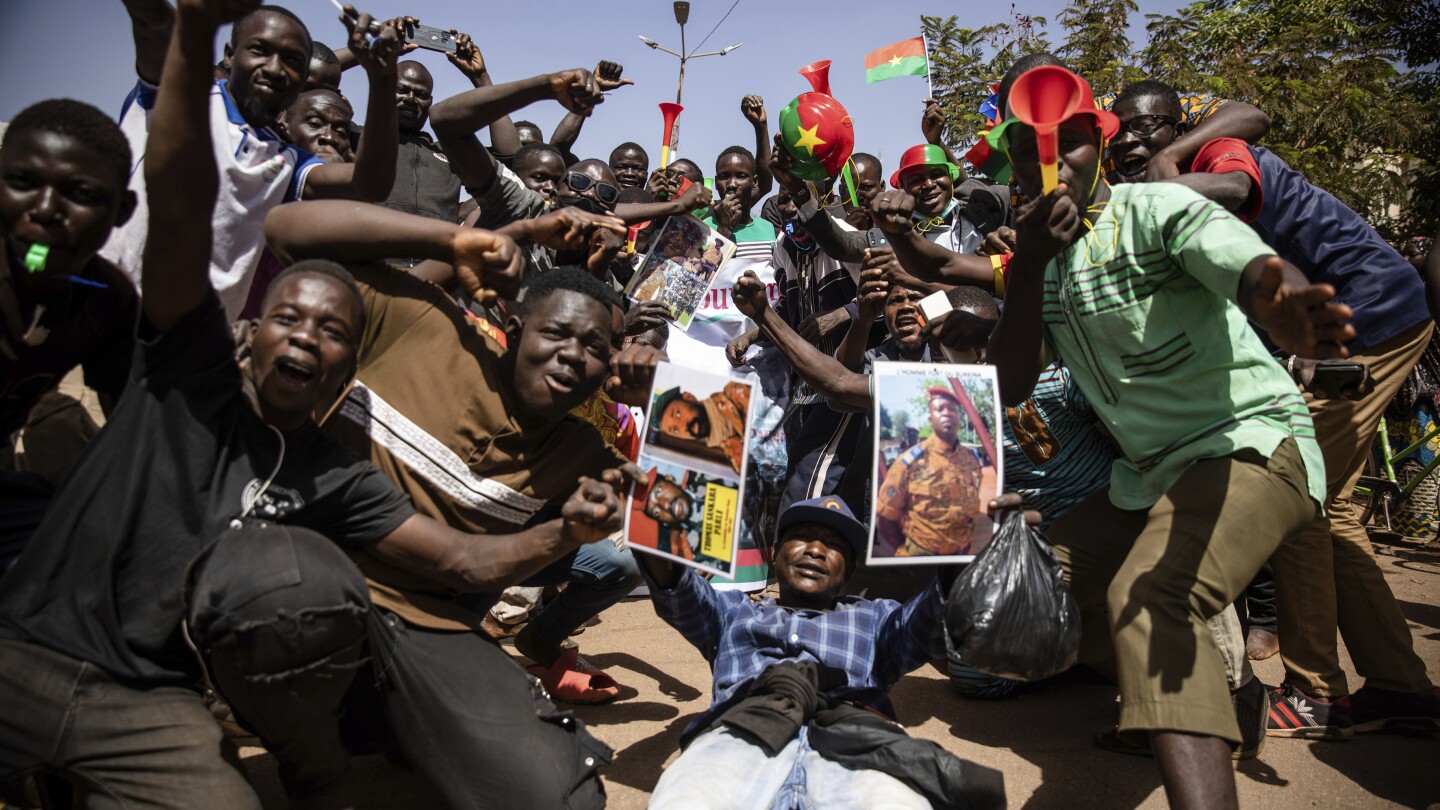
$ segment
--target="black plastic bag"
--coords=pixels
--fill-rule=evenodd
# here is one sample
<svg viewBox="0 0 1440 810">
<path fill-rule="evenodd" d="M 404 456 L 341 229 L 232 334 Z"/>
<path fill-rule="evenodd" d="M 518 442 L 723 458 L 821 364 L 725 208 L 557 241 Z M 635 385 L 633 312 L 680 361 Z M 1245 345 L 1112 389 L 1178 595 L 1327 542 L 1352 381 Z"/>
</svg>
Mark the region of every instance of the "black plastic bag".
<svg viewBox="0 0 1440 810">
<path fill-rule="evenodd" d="M 1062 578 L 1061 565 L 1038 532 L 1026 524 L 1020 509 L 1008 512 L 993 540 L 955 581 L 947 602 L 945 620 L 947 650 L 952 658 L 991 675 L 1019 681 L 1037 681 L 1062 672 L 1076 662 L 1081 632 L 1079 611 Z"/>
</svg>

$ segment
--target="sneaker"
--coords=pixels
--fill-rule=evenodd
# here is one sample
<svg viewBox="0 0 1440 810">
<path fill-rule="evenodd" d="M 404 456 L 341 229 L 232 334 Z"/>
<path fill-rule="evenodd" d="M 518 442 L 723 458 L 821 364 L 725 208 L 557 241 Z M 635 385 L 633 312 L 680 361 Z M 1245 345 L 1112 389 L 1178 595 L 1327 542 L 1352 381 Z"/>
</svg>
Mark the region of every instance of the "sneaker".
<svg viewBox="0 0 1440 810">
<path fill-rule="evenodd" d="M 1353 721 L 1355 732 L 1389 731 L 1398 733 L 1423 735 L 1440 734 L 1440 689 L 1429 693 L 1413 694 L 1366 686 L 1348 697 L 1336 702 L 1346 704 Z"/>
<path fill-rule="evenodd" d="M 1347 708 L 1341 700 L 1329 701 L 1308 695 L 1287 681 L 1268 691 L 1269 702 L 1267 736 L 1336 740 L 1349 737 L 1354 733 L 1353 724 Z"/>
<path fill-rule="evenodd" d="M 1262 750 L 1268 733 L 1270 702 L 1269 692 L 1258 677 L 1252 677 L 1250 681 L 1231 693 L 1232 704 L 1241 736 L 1241 741 L 1232 751 L 1232 760 L 1244 760 L 1256 757 Z"/>
</svg>

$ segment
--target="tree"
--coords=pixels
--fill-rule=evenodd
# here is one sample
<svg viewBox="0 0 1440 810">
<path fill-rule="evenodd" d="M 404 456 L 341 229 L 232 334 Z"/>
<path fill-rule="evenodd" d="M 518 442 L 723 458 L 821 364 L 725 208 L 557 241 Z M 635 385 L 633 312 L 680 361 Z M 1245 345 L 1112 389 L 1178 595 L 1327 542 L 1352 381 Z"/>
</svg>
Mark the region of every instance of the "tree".
<svg viewBox="0 0 1440 810">
<path fill-rule="evenodd" d="M 904 440 L 909 424 L 909 412 L 904 410 L 898 410 L 890 414 L 890 418 L 892 429 L 892 438 Z"/>
<path fill-rule="evenodd" d="M 1020 54 L 1049 50 L 1050 44 L 1044 33 L 1047 18 L 1020 14 L 1012 3 L 1009 20 L 977 29 L 960 27 L 956 15 L 945 18 L 922 15 L 921 21 L 930 57 L 930 79 L 936 99 L 946 113 L 947 123 L 943 139 L 950 145 L 969 145 L 977 139 L 977 133 L 986 126 L 986 118 L 979 113 L 979 107 L 991 93 L 991 89 Z M 992 55 L 985 57 L 987 46 Z"/>
<path fill-rule="evenodd" d="M 1076 0 L 1061 12 L 1060 20 L 1067 32 L 1066 42 L 1057 53 L 1073 71 L 1086 78 L 1096 94 L 1117 93 L 1127 85 L 1144 77 L 1133 57 L 1133 46 L 1126 33 L 1130 14 L 1138 10 L 1136 0 Z"/>
<path fill-rule="evenodd" d="M 1127 21 L 1137 10 L 1137 0 L 1072 0 L 1059 17 L 1067 36 L 1057 55 L 1089 81 L 1097 94 L 1115 92 L 1144 76 L 1160 79 L 1183 93 L 1204 93 L 1251 102 L 1271 116 L 1272 127 L 1262 144 L 1362 215 L 1388 238 L 1434 234 L 1440 226 L 1440 41 L 1440 4 L 1425 0 L 1200 0 L 1169 15 L 1147 15 L 1148 44 L 1137 56 L 1125 32 Z M 921 17 L 931 49 L 932 79 L 948 118 L 946 142 L 961 149 L 973 142 L 984 121 L 976 108 L 1021 53 L 1050 50 L 1044 18 L 1021 15 L 1012 4 L 1008 20 L 977 28 L 961 28 L 956 17 Z"/>
<path fill-rule="evenodd" d="M 930 59 L 930 80 L 934 96 L 946 114 L 947 121 L 943 139 L 948 145 L 973 141 L 977 130 L 984 125 L 985 119 L 978 112 L 979 107 L 988 95 L 988 61 L 984 57 L 982 47 L 985 42 L 985 29 L 978 30 L 960 27 L 955 16 L 944 18 L 921 15 L 921 23 Z"/>
<path fill-rule="evenodd" d="M 1270 115 L 1273 126 L 1263 143 L 1316 185 L 1331 192 L 1392 239 L 1403 230 L 1433 232 L 1437 222 L 1433 195 L 1440 187 L 1435 168 L 1440 157 L 1440 122 L 1433 65 L 1429 72 L 1399 69 L 1412 48 L 1415 60 L 1434 57 L 1433 35 L 1412 46 L 1396 29 L 1414 32 L 1430 18 L 1394 0 L 1201 0 L 1173 15 L 1149 15 L 1149 42 L 1140 59 L 1149 74 L 1185 92 L 1208 91 L 1225 97 L 1250 101 Z"/>
</svg>

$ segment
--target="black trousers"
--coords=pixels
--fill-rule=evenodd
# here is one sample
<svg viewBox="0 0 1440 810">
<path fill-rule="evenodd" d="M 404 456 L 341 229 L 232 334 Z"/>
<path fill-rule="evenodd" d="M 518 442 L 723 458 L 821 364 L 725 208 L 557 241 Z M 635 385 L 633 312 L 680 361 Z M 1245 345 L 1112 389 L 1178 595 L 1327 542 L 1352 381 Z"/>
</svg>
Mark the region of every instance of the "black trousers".
<svg viewBox="0 0 1440 810">
<path fill-rule="evenodd" d="M 1246 634 L 1252 626 L 1273 633 L 1277 632 L 1276 598 L 1274 573 L 1271 564 L 1267 562 L 1258 572 L 1248 587 L 1236 601 L 1235 605 L 1242 624 L 1242 629 Z"/>
<path fill-rule="evenodd" d="M 326 790 L 343 777 L 350 755 L 392 745 L 432 781 L 451 807 L 603 807 L 606 798 L 597 768 L 609 762 L 611 750 L 587 733 L 578 719 L 555 708 L 539 685 L 488 637 L 472 632 L 442 632 L 409 626 L 389 612 L 370 606 L 364 577 L 339 548 L 319 534 L 295 527 L 253 526 L 227 532 L 192 568 L 188 590 L 190 635 L 207 663 L 209 678 L 241 722 L 257 734 L 278 760 L 287 791 L 297 799 Z"/>
</svg>

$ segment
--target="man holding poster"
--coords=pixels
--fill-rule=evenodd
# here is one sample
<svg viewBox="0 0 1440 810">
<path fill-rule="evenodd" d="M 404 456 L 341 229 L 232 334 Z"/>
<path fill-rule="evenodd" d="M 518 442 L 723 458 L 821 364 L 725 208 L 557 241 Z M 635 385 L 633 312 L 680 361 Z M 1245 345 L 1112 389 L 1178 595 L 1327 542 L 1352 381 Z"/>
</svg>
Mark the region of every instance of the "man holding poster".
<svg viewBox="0 0 1440 810">
<path fill-rule="evenodd" d="M 867 545 L 867 531 L 840 499 L 831 496 L 793 504 L 778 517 L 779 542 L 774 557 L 779 598 L 754 601 L 740 592 L 719 592 L 694 569 L 651 554 L 636 554 L 658 615 L 700 650 L 713 668 L 713 703 L 682 735 L 683 754 L 662 776 L 651 797 L 650 808 L 790 806 L 776 800 L 803 792 L 807 806 L 921 808 L 935 806 L 1004 807 L 1003 779 L 998 772 L 963 762 L 933 743 L 908 737 L 893 717 L 888 691 L 902 677 L 931 659 L 945 597 L 957 569 L 942 567 L 927 588 L 905 602 L 839 596 Z M 1012 493 L 990 503 L 992 508 L 1017 508 L 1021 499 Z"/>
</svg>

